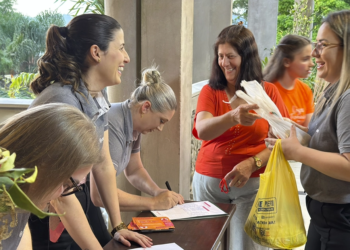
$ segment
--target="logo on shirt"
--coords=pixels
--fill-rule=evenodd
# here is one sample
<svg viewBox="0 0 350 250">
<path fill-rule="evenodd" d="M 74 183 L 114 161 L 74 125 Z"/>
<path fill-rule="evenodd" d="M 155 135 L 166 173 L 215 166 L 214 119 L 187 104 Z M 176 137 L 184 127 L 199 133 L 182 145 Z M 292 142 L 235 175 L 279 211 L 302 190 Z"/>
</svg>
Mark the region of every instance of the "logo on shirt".
<svg viewBox="0 0 350 250">
<path fill-rule="evenodd" d="M 305 109 L 303 108 L 298 108 L 295 106 L 292 107 L 292 113 L 291 111 L 290 116 L 291 120 L 295 121 L 297 123 L 302 123 L 304 122 L 306 118 Z"/>
</svg>

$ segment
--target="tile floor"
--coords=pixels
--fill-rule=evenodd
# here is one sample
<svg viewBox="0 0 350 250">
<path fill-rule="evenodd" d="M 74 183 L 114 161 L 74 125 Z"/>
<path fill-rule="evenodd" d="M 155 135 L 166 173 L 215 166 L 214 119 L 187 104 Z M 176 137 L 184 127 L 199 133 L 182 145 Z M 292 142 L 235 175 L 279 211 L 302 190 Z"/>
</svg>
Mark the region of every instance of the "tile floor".
<svg viewBox="0 0 350 250">
<path fill-rule="evenodd" d="M 306 208 L 305 200 L 306 194 L 300 194 L 304 192 L 300 180 L 300 175 L 301 163 L 297 162 L 290 162 L 290 165 L 293 170 L 296 179 L 299 196 L 300 203 L 303 217 L 306 231 L 308 230 L 310 219 L 309 215 Z M 304 250 L 304 246 L 296 248 L 293 250 Z"/>
</svg>

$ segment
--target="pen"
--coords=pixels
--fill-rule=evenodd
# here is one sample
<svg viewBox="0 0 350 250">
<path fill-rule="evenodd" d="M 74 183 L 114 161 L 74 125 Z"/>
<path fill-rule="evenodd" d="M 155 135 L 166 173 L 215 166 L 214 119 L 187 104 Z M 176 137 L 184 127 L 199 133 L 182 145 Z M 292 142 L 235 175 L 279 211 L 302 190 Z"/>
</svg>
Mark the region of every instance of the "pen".
<svg viewBox="0 0 350 250">
<path fill-rule="evenodd" d="M 168 181 L 165 182 L 165 183 L 168 190 L 171 191 L 172 191 L 172 190 Z"/>
</svg>

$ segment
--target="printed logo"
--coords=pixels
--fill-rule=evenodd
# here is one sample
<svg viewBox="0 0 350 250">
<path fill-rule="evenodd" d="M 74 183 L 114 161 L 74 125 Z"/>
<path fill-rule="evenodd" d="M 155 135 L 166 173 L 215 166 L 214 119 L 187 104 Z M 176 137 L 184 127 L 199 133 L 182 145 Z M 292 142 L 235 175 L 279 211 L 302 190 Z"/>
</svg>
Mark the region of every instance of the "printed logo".
<svg viewBox="0 0 350 250">
<path fill-rule="evenodd" d="M 277 205 L 275 196 L 270 198 L 266 198 L 258 199 L 258 202 L 256 203 L 257 211 L 258 215 L 260 213 L 266 213 L 270 214 L 273 213 L 277 213 Z"/>
</svg>

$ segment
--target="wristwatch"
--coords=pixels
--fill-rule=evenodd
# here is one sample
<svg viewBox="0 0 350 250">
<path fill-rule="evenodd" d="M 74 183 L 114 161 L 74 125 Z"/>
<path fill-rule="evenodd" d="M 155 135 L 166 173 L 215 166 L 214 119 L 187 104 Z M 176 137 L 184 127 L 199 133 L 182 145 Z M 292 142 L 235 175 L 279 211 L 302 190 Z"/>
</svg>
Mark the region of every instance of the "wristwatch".
<svg viewBox="0 0 350 250">
<path fill-rule="evenodd" d="M 118 226 L 114 228 L 111 232 L 112 237 L 114 237 L 114 234 L 118 231 L 122 229 L 127 229 L 127 227 L 122 221 Z"/>
<path fill-rule="evenodd" d="M 261 159 L 256 156 L 252 156 L 253 160 L 254 158 L 255 164 L 257 169 L 255 170 L 259 170 L 262 166 L 262 162 Z"/>
</svg>

